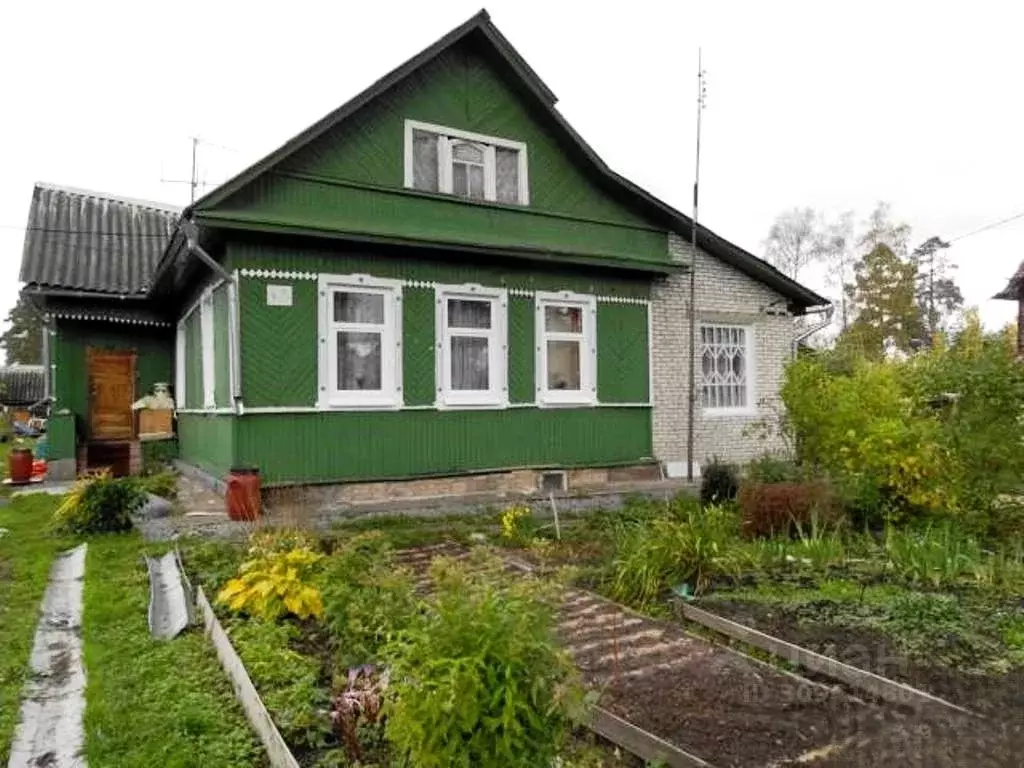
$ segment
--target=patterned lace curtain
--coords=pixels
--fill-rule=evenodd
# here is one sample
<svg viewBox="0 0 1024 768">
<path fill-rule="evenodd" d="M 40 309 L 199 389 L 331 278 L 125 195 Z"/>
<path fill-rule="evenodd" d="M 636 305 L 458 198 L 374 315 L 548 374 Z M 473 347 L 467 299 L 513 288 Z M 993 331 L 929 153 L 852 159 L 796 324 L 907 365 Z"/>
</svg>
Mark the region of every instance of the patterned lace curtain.
<svg viewBox="0 0 1024 768">
<path fill-rule="evenodd" d="M 496 147 L 495 152 L 496 178 L 496 198 L 498 202 L 519 203 L 519 187 L 518 170 L 519 166 L 518 151 L 500 147 Z"/>
<path fill-rule="evenodd" d="M 448 303 L 448 325 L 451 332 L 450 344 L 451 386 L 453 390 L 489 390 L 489 339 L 483 336 L 458 335 L 458 329 L 491 329 L 491 302 L 450 299 Z"/>
<path fill-rule="evenodd" d="M 439 169 L 438 158 L 438 136 L 423 131 L 413 130 L 413 188 L 420 190 L 437 192 L 439 188 L 438 173 Z"/>
</svg>

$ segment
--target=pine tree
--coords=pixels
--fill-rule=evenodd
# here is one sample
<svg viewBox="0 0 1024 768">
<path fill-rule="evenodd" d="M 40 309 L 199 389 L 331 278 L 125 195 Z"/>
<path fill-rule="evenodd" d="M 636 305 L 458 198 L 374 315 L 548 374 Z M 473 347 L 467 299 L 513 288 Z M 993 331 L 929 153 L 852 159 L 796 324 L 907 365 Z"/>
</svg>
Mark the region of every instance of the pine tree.
<svg viewBox="0 0 1024 768">
<path fill-rule="evenodd" d="M 908 353 L 912 350 L 912 341 L 922 337 L 921 319 L 916 302 L 915 288 L 916 266 L 912 262 L 904 261 L 884 242 L 877 242 L 867 255 L 855 266 L 854 283 L 850 286 L 849 297 L 857 311 L 856 319 L 843 335 L 842 342 L 856 347 L 871 357 L 881 357 L 893 349 Z"/>
<path fill-rule="evenodd" d="M 6 321 L 9 325 L 6 331 L 0 335 L 0 345 L 6 350 L 6 364 L 42 364 L 42 339 L 43 321 L 42 312 L 23 295 L 19 295 L 19 299 L 8 315 Z"/>
</svg>

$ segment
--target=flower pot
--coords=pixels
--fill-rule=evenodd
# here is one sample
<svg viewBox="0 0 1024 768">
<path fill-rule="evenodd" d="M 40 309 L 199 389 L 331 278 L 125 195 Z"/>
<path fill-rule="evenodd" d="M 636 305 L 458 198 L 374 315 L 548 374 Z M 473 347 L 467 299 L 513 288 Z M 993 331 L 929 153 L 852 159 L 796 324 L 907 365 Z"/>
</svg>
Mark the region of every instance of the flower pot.
<svg viewBox="0 0 1024 768">
<path fill-rule="evenodd" d="M 26 483 L 30 482 L 32 473 L 33 455 L 32 450 L 28 448 L 12 448 L 8 455 L 8 471 L 11 483 Z"/>
</svg>

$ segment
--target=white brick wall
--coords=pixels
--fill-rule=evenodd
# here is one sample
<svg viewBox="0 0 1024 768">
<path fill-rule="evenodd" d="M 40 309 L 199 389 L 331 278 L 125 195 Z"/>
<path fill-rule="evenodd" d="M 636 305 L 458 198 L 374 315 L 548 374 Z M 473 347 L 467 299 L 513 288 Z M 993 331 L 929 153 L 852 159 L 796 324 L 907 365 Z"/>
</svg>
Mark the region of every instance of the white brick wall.
<svg viewBox="0 0 1024 768">
<path fill-rule="evenodd" d="M 767 421 L 774 424 L 780 404 L 778 392 L 782 380 L 783 370 L 791 355 L 794 328 L 792 318 L 786 314 L 786 302 L 780 294 L 714 257 L 698 250 L 695 267 L 698 325 L 703 321 L 753 326 L 754 403 L 749 415 L 718 416 L 701 408 L 699 381 L 699 347 L 696 362 L 698 381 L 694 431 L 694 462 L 702 464 L 715 455 L 729 461 L 744 462 L 768 450 L 784 450 L 784 445 L 775 437 L 766 440 L 754 434 L 757 424 Z M 688 319 L 689 275 L 681 274 L 658 280 L 652 295 L 653 440 L 655 456 L 662 461 L 686 461 L 687 448 L 688 384 L 689 367 L 687 355 L 690 341 Z M 670 258 L 676 261 L 687 260 L 691 246 L 678 236 L 670 233 L 668 244 Z"/>
</svg>

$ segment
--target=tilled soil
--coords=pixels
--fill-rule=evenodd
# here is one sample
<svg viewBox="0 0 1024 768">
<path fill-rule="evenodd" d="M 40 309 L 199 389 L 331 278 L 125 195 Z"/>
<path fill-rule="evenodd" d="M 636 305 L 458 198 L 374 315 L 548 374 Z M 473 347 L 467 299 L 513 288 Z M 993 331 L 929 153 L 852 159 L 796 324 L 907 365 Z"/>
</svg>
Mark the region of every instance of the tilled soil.
<svg viewBox="0 0 1024 768">
<path fill-rule="evenodd" d="M 1016 669 L 1002 676 L 975 674 L 936 665 L 919 664 L 907 658 L 883 633 L 864 628 L 841 628 L 822 623 L 800 623 L 792 614 L 769 605 L 717 598 L 702 601 L 701 606 L 712 612 L 793 643 L 912 686 L 983 715 L 1004 719 L 1010 715 L 1024 722 L 1024 670 Z"/>
</svg>

